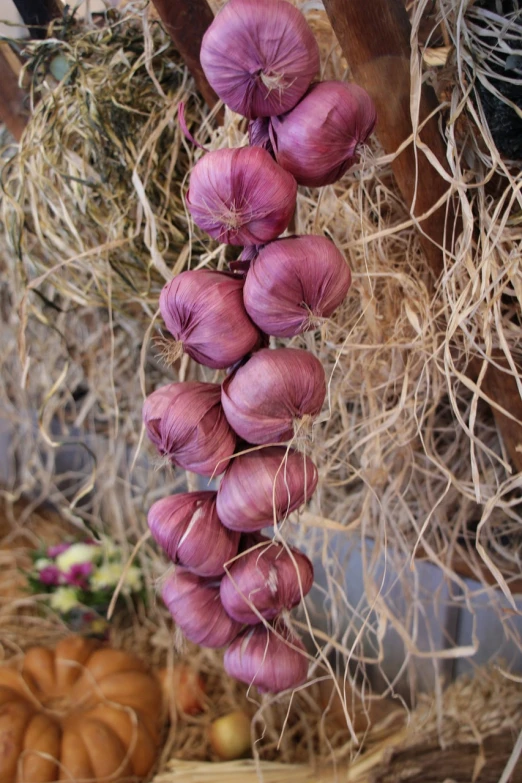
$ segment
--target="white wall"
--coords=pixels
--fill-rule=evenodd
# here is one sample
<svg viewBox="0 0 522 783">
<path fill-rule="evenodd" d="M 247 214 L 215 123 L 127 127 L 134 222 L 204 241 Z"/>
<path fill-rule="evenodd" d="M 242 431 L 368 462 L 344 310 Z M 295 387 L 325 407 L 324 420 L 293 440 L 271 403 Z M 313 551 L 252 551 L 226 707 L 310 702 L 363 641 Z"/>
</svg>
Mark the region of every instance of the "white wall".
<svg viewBox="0 0 522 783">
<path fill-rule="evenodd" d="M 22 23 L 21 18 L 12 0 L 0 0 L 0 36 L 12 38 L 20 38 L 26 36 L 26 30 L 22 27 L 13 27 L 12 24 Z M 6 24 L 4 22 L 7 22 L 11 24 Z"/>
</svg>

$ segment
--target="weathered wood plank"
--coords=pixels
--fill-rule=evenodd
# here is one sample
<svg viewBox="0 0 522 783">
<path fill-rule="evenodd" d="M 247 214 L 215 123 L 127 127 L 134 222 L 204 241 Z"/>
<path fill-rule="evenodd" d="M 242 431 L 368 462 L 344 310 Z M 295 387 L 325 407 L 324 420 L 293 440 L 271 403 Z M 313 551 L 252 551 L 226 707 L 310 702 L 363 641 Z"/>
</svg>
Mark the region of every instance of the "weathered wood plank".
<svg viewBox="0 0 522 783">
<path fill-rule="evenodd" d="M 19 87 L 17 74 L 12 65 L 12 58 L 16 57 L 11 51 L 7 43 L 0 43 L 0 123 L 4 124 L 16 141 L 20 141 L 23 132 L 27 124 L 29 113 L 27 102 L 27 97 L 23 89 Z"/>
<path fill-rule="evenodd" d="M 200 51 L 203 35 L 212 22 L 214 17 L 211 9 L 206 0 L 153 0 L 157 12 L 194 79 L 198 90 L 207 104 L 211 109 L 219 99 L 205 77 L 200 61 Z"/>
<path fill-rule="evenodd" d="M 355 81 L 365 88 L 375 102 L 378 116 L 376 134 L 387 154 L 394 153 L 412 133 L 410 106 L 411 92 L 410 65 L 410 23 L 402 0 L 325 0 L 324 4 Z M 422 153 L 417 153 L 411 143 L 396 159 L 392 167 L 401 192 L 412 213 L 417 216 L 429 210 L 448 189 L 448 185 Z M 436 246 L 441 244 L 445 235 L 445 209 L 441 208 L 421 223 L 426 236 L 419 237 L 435 277 L 439 275 L 443 266 L 442 251 Z M 432 151 L 440 162 L 445 160 L 445 148 L 435 118 L 426 123 L 419 137 Z M 422 92 L 419 116 L 421 122 L 437 107 L 435 92 L 425 85 Z"/>
</svg>

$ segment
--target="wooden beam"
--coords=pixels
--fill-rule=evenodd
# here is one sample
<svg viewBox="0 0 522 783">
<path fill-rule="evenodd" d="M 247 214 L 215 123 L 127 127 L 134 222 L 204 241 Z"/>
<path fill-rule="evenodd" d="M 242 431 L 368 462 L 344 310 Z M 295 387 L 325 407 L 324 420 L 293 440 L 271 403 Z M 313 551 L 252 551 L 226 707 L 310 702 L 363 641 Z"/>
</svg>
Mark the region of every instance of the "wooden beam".
<svg viewBox="0 0 522 783">
<path fill-rule="evenodd" d="M 492 355 L 495 363 L 505 367 L 505 371 L 501 371 L 490 364 L 485 372 L 481 386 L 488 398 L 497 403 L 520 422 L 522 422 L 522 398 L 519 392 L 516 380 L 507 364 L 505 356 L 497 351 Z M 512 419 L 495 408 L 492 408 L 496 424 L 501 435 L 506 449 L 515 468 L 516 472 L 522 472 L 522 426 Z M 477 380 L 481 367 L 481 361 L 473 358 L 470 369 L 470 374 Z"/>
<path fill-rule="evenodd" d="M 16 61 L 16 57 L 11 51 L 7 43 L 0 43 L 0 123 L 4 124 L 18 143 L 28 122 L 29 113 L 26 93 L 19 87 L 17 71 L 13 66 Z"/>
<path fill-rule="evenodd" d="M 206 78 L 200 63 L 200 51 L 203 35 L 214 19 L 214 15 L 206 0 L 153 0 L 157 12 L 194 79 L 197 88 L 207 104 L 212 109 L 219 99 L 211 87 Z"/>
<path fill-rule="evenodd" d="M 394 153 L 412 133 L 410 109 L 411 90 L 410 69 L 410 23 L 402 0 L 324 0 L 325 7 L 355 81 L 366 89 L 376 104 L 377 118 L 376 134 L 386 153 Z M 414 144 L 410 144 L 398 157 L 392 166 L 400 190 L 411 212 L 416 216 L 428 211 L 448 189 L 448 185 L 422 153 L 415 154 Z M 421 235 L 420 239 L 434 275 L 438 278 L 443 266 L 442 251 L 433 243 L 442 244 L 445 234 L 445 209 L 441 208 L 421 223 L 426 236 Z M 437 121 L 434 117 L 426 125 L 420 135 L 421 140 L 430 148 L 440 162 L 445 160 L 445 147 L 437 126 Z M 424 120 L 437 106 L 437 99 L 432 89 L 424 85 L 420 102 L 420 121 Z"/>
</svg>

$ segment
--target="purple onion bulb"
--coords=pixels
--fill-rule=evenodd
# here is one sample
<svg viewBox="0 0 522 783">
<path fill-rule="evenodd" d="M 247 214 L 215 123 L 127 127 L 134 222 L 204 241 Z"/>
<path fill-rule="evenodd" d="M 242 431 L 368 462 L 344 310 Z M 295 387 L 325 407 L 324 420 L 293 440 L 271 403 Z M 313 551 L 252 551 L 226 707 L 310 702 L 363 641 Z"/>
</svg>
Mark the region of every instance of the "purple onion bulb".
<svg viewBox="0 0 522 783">
<path fill-rule="evenodd" d="M 158 389 L 148 396 L 144 402 L 142 414 L 147 435 L 161 456 L 165 456 L 175 465 L 205 476 L 222 473 L 234 451 L 236 440 L 235 435 L 225 417 L 221 402 L 221 387 L 217 384 L 198 382 L 182 382 L 169 384 Z"/>
<path fill-rule="evenodd" d="M 255 685 L 261 693 L 277 693 L 297 687 L 307 681 L 308 663 L 304 646 L 300 640 L 284 627 L 281 631 L 282 640 L 262 624 L 246 630 L 234 640 L 225 653 L 224 660 L 225 669 L 229 675 L 249 685 Z"/>
<path fill-rule="evenodd" d="M 292 108 L 303 95 L 319 69 L 319 52 L 317 43 L 301 12 L 285 0 L 229 0 L 215 18 L 203 37 L 200 55 L 202 68 L 210 84 L 221 99 L 233 110 L 249 118 L 280 114 Z"/>
<path fill-rule="evenodd" d="M 257 547 L 243 554 L 231 564 L 221 582 L 220 592 L 223 605 L 230 616 L 239 622 L 254 625 L 260 622 L 259 614 L 266 620 L 273 620 L 282 612 L 296 607 L 312 588 L 314 576 L 312 563 L 304 554 L 295 549 L 289 549 L 279 543 L 268 541 L 265 545 Z"/>
<path fill-rule="evenodd" d="M 260 444 L 283 442 L 291 439 L 305 417 L 314 418 L 320 413 L 326 393 L 326 387 L 324 370 L 319 360 L 309 352 L 298 348 L 261 349 L 222 383 L 222 405 L 230 425 L 238 435 L 249 443 Z"/>
<path fill-rule="evenodd" d="M 316 488 L 318 480 L 317 470 L 314 464 L 307 456 L 295 450 L 274 446 L 236 456 L 230 463 L 218 489 L 216 508 L 221 522 L 230 529 L 247 532 L 260 530 L 284 519 L 311 498 Z"/>
<path fill-rule="evenodd" d="M 325 81 L 314 85 L 294 109 L 281 116 L 271 118 L 269 129 L 270 140 L 277 162 L 295 177 L 299 185 L 319 187 L 338 181 L 357 160 L 360 149 L 373 131 L 376 121 L 376 111 L 373 102 L 364 89 L 355 84 L 336 81 Z"/>
<path fill-rule="evenodd" d="M 308 235 L 277 240 L 264 246 L 250 265 L 244 285 L 244 301 L 247 312 L 256 325 L 266 334 L 282 337 L 290 337 L 311 329 L 315 329 L 322 319 L 330 317 L 346 297 L 351 281 L 350 270 L 344 258 L 332 241 L 322 236 Z"/>
<path fill-rule="evenodd" d="M 163 600 L 176 623 L 190 642 L 212 648 L 223 647 L 231 642 L 241 630 L 241 624 L 233 620 L 226 612 L 221 602 L 220 595 L 219 580 L 203 578 L 178 567 L 166 577 L 162 590 Z"/>
<path fill-rule="evenodd" d="M 227 273 L 203 269 L 184 271 L 164 286 L 160 296 L 160 311 L 170 334 L 181 344 L 183 351 L 202 365 L 216 369 L 221 369 L 232 366 L 253 350 L 261 336 L 246 312 L 243 300 L 243 279 Z"/>
<path fill-rule="evenodd" d="M 186 198 L 187 206 L 196 224 L 219 242 L 234 245 L 253 245 L 262 244 L 279 236 L 288 226 L 294 212 L 296 201 L 297 185 L 293 176 L 279 166 L 265 150 L 257 147 L 245 147 L 233 149 L 221 149 L 209 152 L 198 161 L 192 170 L 189 189 Z"/>
<path fill-rule="evenodd" d="M 155 540 L 173 563 L 178 563 L 194 573 L 203 576 L 218 576 L 224 573 L 224 564 L 236 556 L 238 551 L 240 534 L 232 531 L 223 526 L 218 517 L 216 509 L 216 492 L 210 491 L 181 493 L 158 500 L 150 509 L 148 515 L 148 525 Z M 210 539 L 213 546 L 208 546 Z"/>
</svg>

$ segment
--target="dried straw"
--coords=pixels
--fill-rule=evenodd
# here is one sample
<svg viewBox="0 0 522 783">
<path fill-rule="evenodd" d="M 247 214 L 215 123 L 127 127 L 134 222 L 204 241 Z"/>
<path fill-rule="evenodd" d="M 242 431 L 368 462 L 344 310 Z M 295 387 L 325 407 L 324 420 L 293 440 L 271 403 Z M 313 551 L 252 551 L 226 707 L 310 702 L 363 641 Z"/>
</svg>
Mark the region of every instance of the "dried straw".
<svg viewBox="0 0 522 783">
<path fill-rule="evenodd" d="M 394 696 L 401 676 L 407 673 L 413 703 L 418 697 L 414 662 L 430 660 L 436 676 L 445 661 L 475 654 L 478 643 L 473 635 L 465 646 L 421 638 L 426 607 L 434 606 L 439 613 L 465 606 L 475 618 L 478 601 L 486 601 L 502 622 L 504 637 L 522 651 L 510 585 L 521 577 L 520 475 L 514 475 L 481 386 L 465 373 L 473 359 L 483 368 L 494 361 L 518 378 L 521 344 L 521 175 L 499 156 L 470 88 L 469 39 L 473 29 L 464 2 L 438 0 L 445 35 L 457 53 L 444 70 L 423 72 L 419 27 L 429 0 L 411 3 L 413 91 L 417 94 L 423 75 L 438 83 L 444 100 L 439 117 L 448 141 L 449 184 L 460 205 L 462 230 L 446 257 L 443 275 L 435 292 L 428 291 L 426 266 L 415 227 L 396 188 L 388 159 L 375 144 L 359 167 L 336 186 L 299 192 L 295 231 L 331 235 L 352 265 L 354 284 L 345 306 L 319 331 L 291 341 L 320 357 L 328 377 L 328 402 L 306 448 L 319 467 L 320 488 L 308 511 L 286 522 L 280 534 L 312 555 L 324 584 L 294 623 L 308 633 L 315 660 L 310 679 L 340 674 L 367 703 L 375 683 Z M 74 525 L 102 528 L 129 549 L 141 542 L 137 556 L 149 581 L 150 603 L 118 637 L 122 644 L 136 644 L 152 662 L 174 656 L 170 623 L 152 595 L 165 563 L 150 541 L 143 541 L 146 510 L 154 500 L 187 484 L 194 487 L 194 479 L 155 465 L 139 447 L 141 394 L 170 379 L 220 378 L 183 358 L 179 370 L 159 365 L 152 342 L 161 329 L 153 319 L 165 264 L 169 275 L 184 267 L 225 267 L 225 248 L 201 243 L 186 219 L 180 196 L 187 167 L 202 153 L 186 148 L 186 164 L 164 178 L 165 147 L 152 154 L 152 121 L 131 155 L 128 138 L 122 149 L 129 171 L 118 182 L 118 208 L 94 230 L 85 185 L 56 176 L 57 155 L 64 152 L 68 174 L 93 177 L 90 159 L 61 150 L 42 117 L 52 104 L 42 100 L 25 138 L 38 140 L 39 148 L 22 145 L 21 157 L 6 169 L 3 213 L 11 243 L 24 263 L 22 281 L 10 264 L 0 282 L 6 302 L 0 402 L 20 426 L 11 447 L 18 468 L 9 479 L 9 500 L 24 492 L 51 499 Z M 215 653 L 190 651 L 189 657 L 210 676 L 217 703 L 202 721 L 243 703 L 255 715 L 263 739 L 255 748 L 260 757 L 289 761 L 355 757 L 360 751 L 349 731 L 338 739 L 327 736 L 312 685 L 297 694 L 304 718 L 292 714 L 283 732 L 289 697 L 262 699 L 225 679 Z M 324 75 L 343 76 L 345 66 L 319 3 L 302 2 L 320 36 Z M 164 756 L 208 758 L 198 722 L 174 726 Z M 226 112 L 224 126 L 211 130 L 202 118 L 199 137 L 212 148 L 247 143 L 239 117 Z M 350 552 L 361 547 L 365 598 L 355 602 L 344 590 Z M 404 666 L 391 683 L 384 674 L 386 632 L 392 629 L 404 647 Z M 76 440 L 85 451 L 85 461 L 60 478 L 54 473 L 54 459 Z M 441 569 L 444 581 L 436 595 L 427 593 L 420 580 L 415 553 Z M 170 102 L 163 102 L 155 95 L 170 143 L 184 156 Z M 108 269 L 122 269 L 118 247 L 137 253 L 132 286 Z M 133 7 L 145 28 L 146 52 L 161 50 L 163 34 Z M 79 117 L 84 93 L 71 94 L 63 101 L 55 118 Z M 25 304 L 25 349 L 18 363 L 16 311 Z M 145 203 L 137 179 L 127 175 L 138 166 L 139 182 L 161 185 Z M 112 207 L 113 191 L 104 190 L 97 209 Z M 442 688 L 438 686 L 434 716 L 444 715 Z M 466 582 L 456 568 L 460 561 L 478 582 Z M 175 250 L 169 226 L 186 233 Z M 40 296 L 23 294 L 27 275 Z M 36 632 L 17 629 L 21 647 Z M 25 224 L 21 249 L 16 242 L 23 217 Z M 106 35 L 103 28 L 78 38 Z M 319 629 L 310 618 L 327 618 Z M 407 600 L 395 602 L 396 587 Z M 116 22 L 114 33 L 128 29 Z M 47 171 L 48 187 L 38 173 Z"/>
<path fill-rule="evenodd" d="M 71 16 L 53 23 L 47 39 L 28 43 L 24 51 L 26 82 L 29 77 L 33 114 L 18 151 L 3 171 L 3 217 L 11 245 L 34 289 L 59 306 L 61 299 L 77 306 L 106 307 L 109 301 L 116 314 L 136 320 L 149 318 L 156 308 L 158 292 L 171 271 L 182 269 L 189 234 L 180 189 L 190 164 L 177 121 L 178 103 L 184 101 L 189 125 L 196 119 L 200 127 L 205 121 L 205 113 L 187 71 L 158 21 L 149 17 L 148 10 L 138 4 L 121 13 L 111 9 L 99 25 L 80 25 Z M 58 65 L 68 73 L 59 83 L 53 76 Z M 46 273 L 36 285 L 33 278 Z"/>
</svg>

